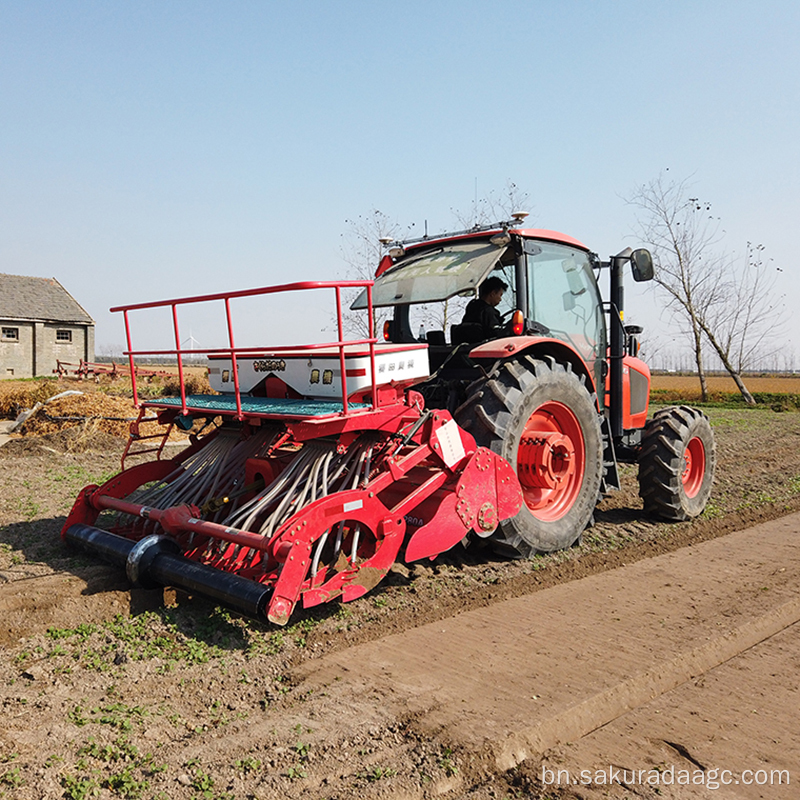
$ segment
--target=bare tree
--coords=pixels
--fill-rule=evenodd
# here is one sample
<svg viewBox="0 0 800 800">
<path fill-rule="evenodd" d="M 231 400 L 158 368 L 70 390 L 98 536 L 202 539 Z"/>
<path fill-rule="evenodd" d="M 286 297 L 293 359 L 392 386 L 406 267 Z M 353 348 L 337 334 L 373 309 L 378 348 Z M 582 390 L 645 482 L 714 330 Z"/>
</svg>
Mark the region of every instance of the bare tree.
<svg viewBox="0 0 800 800">
<path fill-rule="evenodd" d="M 667 305 L 680 325 L 682 333 L 690 338 L 703 401 L 709 398 L 703 355 L 703 334 L 700 318 L 702 310 L 714 299 L 721 267 L 713 251 L 719 240 L 718 222 L 709 215 L 710 205 L 688 195 L 687 181 L 667 182 L 662 174 L 658 178 L 638 188 L 630 202 L 639 209 L 638 221 L 639 233 L 652 252 L 656 269 L 655 278 L 667 297 Z"/>
<path fill-rule="evenodd" d="M 503 189 L 499 191 L 492 189 L 485 196 L 478 198 L 477 191 L 471 207 L 466 211 L 459 209 L 451 208 L 451 212 L 459 225 L 467 229 L 500 221 L 510 220 L 513 212 L 529 210 L 530 195 L 509 179 Z"/>
<path fill-rule="evenodd" d="M 501 190 L 492 189 L 484 196 L 479 198 L 476 192 L 472 205 L 467 211 L 451 208 L 452 213 L 458 225 L 466 229 L 511 220 L 513 213 L 528 210 L 530 206 L 530 194 L 509 178 Z M 426 313 L 434 328 L 447 329 L 452 320 L 461 317 L 470 298 L 454 297 L 440 304 L 432 304 L 426 308 Z"/>
<path fill-rule="evenodd" d="M 663 174 L 636 190 L 631 203 L 639 209 L 638 222 L 639 232 L 653 252 L 657 280 L 682 331 L 690 339 L 703 400 L 709 399 L 704 361 L 704 342 L 711 346 L 748 404 L 756 403 L 742 379 L 742 372 L 753 364 L 777 329 L 775 323 L 779 316 L 774 299 L 774 273 L 769 273 L 762 260 L 763 247 L 748 245 L 745 262 L 735 260 L 721 248 L 722 234 L 719 219 L 711 215 L 711 204 L 691 195 L 688 181 L 668 181 Z"/>
<path fill-rule="evenodd" d="M 413 235 L 414 224 L 405 227 L 376 208 L 365 214 L 345 221 L 346 229 L 342 234 L 340 250 L 346 265 L 346 277 L 355 280 L 369 280 L 374 278 L 375 272 L 385 252 L 384 241 L 405 238 Z M 466 229 L 482 225 L 510 219 L 513 212 L 525 210 L 529 200 L 529 194 L 519 188 L 517 184 L 509 180 L 501 191 L 493 190 L 480 199 L 476 198 L 471 209 L 466 213 L 451 208 L 457 224 Z M 461 317 L 469 298 L 454 297 L 444 301 L 413 306 L 412 332 L 420 326 L 427 330 L 447 330 L 452 323 Z M 362 312 L 345 315 L 344 324 L 346 334 L 364 338 L 368 335 L 368 317 Z M 380 308 L 374 310 L 374 329 L 379 336 L 384 321 L 390 316 L 390 309 Z M 348 306 L 360 292 L 356 290 L 345 295 Z"/>
<path fill-rule="evenodd" d="M 709 306 L 701 321 L 703 331 L 725 368 L 732 376 L 754 367 L 757 362 L 762 362 L 775 352 L 774 341 L 782 329 L 786 316 L 781 297 L 776 297 L 774 290 L 778 272 L 764 261 L 765 247 L 747 242 L 744 258 L 730 263 L 726 280 L 722 280 L 716 301 Z"/>
<path fill-rule="evenodd" d="M 384 252 L 383 240 L 401 237 L 402 226 L 379 209 L 373 209 L 366 214 L 345 221 L 346 229 L 341 236 L 340 252 L 346 264 L 346 278 L 352 280 L 372 280 Z M 344 315 L 343 323 L 346 334 L 359 338 L 366 338 L 369 334 L 368 316 L 363 312 Z M 378 336 L 383 323 L 389 317 L 389 310 L 384 308 L 376 308 L 373 315 L 374 330 Z M 357 297 L 361 290 L 343 292 L 343 298 L 347 307 Z"/>
</svg>

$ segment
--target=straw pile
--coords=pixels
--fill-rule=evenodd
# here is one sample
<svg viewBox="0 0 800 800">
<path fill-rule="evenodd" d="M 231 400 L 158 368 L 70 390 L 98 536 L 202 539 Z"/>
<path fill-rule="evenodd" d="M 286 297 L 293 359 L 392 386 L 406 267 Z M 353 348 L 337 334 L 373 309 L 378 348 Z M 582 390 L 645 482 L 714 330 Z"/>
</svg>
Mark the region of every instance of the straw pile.
<svg viewBox="0 0 800 800">
<path fill-rule="evenodd" d="M 81 436 L 108 435 L 124 439 L 128 438 L 131 422 L 138 418 L 138 410 L 134 407 L 131 395 L 108 394 L 92 381 L 85 382 L 45 379 L 37 381 L 0 382 L 0 418 L 16 419 L 20 413 L 64 391 L 77 390 L 84 393 L 53 400 L 42 407 L 24 423 L 18 432 L 24 436 L 45 436 L 73 428 L 81 428 Z M 144 435 L 158 433 L 162 428 L 154 422 L 140 424 L 140 433 Z M 173 429 L 170 440 L 184 440 L 187 436 L 184 432 Z M 157 396 L 163 392 L 147 392 L 151 396 Z M 154 417 L 156 412 L 149 412 L 147 416 Z"/>
<path fill-rule="evenodd" d="M 68 427 L 94 422 L 93 430 L 119 437 L 127 437 L 131 421 L 137 418 L 138 412 L 130 398 L 110 396 L 99 392 L 91 392 L 86 394 L 64 397 L 49 403 L 25 423 L 20 431 L 26 435 L 41 435 L 53 433 Z"/>
</svg>

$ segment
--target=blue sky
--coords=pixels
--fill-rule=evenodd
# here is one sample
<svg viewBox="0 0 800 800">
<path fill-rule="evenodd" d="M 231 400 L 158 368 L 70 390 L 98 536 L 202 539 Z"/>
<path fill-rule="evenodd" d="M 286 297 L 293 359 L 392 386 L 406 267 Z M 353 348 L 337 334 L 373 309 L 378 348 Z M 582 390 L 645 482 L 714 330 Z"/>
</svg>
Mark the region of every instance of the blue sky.
<svg viewBox="0 0 800 800">
<path fill-rule="evenodd" d="M 530 194 L 532 222 L 573 235 L 604 256 L 634 244 L 635 213 L 625 198 L 665 169 L 678 180 L 691 176 L 697 195 L 711 201 L 728 235 L 725 247 L 742 253 L 746 241 L 759 242 L 784 270 L 777 288 L 792 305 L 800 290 L 794 255 L 794 226 L 800 217 L 800 54 L 800 5 L 792 2 L 469 2 L 177 2 L 0 2 L 0 272 L 57 277 L 97 321 L 98 350 L 123 341 L 121 318 L 106 311 L 114 305 L 299 280 L 341 277 L 346 269 L 339 251 L 347 220 L 376 208 L 405 225 L 452 228 L 452 208 L 468 208 L 475 195 L 501 190 L 510 179 Z M 320 331 L 326 314 L 299 315 L 299 299 L 272 309 L 255 336 L 265 345 L 298 324 Z M 663 327 L 652 301 L 631 290 L 628 316 Z M 800 314 L 788 322 L 786 348 L 800 355 Z M 191 333 L 206 346 L 202 319 Z"/>
</svg>

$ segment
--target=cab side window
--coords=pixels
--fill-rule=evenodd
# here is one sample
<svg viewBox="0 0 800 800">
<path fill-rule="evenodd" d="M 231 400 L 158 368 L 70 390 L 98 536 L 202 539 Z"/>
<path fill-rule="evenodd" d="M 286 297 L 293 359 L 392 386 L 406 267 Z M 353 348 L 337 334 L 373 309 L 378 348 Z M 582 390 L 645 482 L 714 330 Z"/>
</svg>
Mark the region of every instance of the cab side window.
<svg viewBox="0 0 800 800">
<path fill-rule="evenodd" d="M 568 343 L 589 363 L 602 356 L 605 348 L 601 301 L 591 268 L 588 254 L 562 245 L 540 242 L 533 249 L 539 252 L 528 253 L 527 267 L 529 315 L 532 319 L 548 327 L 552 336 Z"/>
</svg>

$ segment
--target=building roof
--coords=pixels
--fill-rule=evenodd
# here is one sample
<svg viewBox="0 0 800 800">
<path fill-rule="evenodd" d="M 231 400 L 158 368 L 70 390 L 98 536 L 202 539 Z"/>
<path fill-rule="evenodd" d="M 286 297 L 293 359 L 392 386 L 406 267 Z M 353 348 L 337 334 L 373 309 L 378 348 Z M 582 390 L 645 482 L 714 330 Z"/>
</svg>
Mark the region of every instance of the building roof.
<svg viewBox="0 0 800 800">
<path fill-rule="evenodd" d="M 93 324 L 94 320 L 89 315 L 55 278 L 43 278 L 12 275 L 0 273 L 0 319 L 12 319 Z"/>
</svg>

